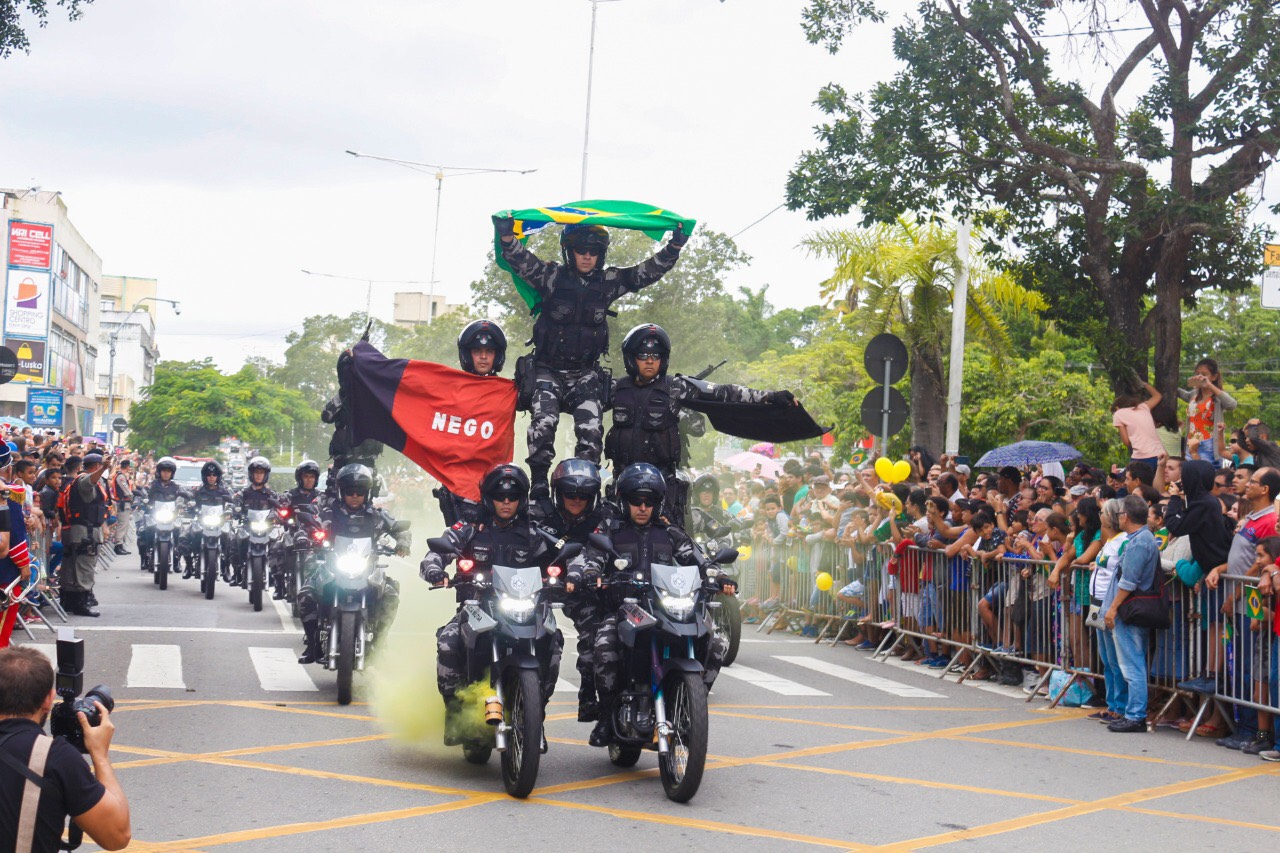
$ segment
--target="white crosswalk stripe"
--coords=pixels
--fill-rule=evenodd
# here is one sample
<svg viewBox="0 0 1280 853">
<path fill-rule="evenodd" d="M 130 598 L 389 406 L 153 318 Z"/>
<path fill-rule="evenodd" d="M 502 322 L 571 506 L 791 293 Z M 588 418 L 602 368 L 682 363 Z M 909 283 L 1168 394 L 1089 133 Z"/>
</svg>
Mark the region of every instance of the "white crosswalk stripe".
<svg viewBox="0 0 1280 853">
<path fill-rule="evenodd" d="M 269 647 L 250 647 L 248 650 L 262 689 L 272 692 L 318 692 L 318 688 L 305 669 L 304 665 L 297 663 L 296 652 L 291 648 Z"/>
<path fill-rule="evenodd" d="M 24 643 L 23 646 L 35 649 L 39 651 L 47 657 L 53 664 L 56 670 L 56 644 L 40 644 Z"/>
<path fill-rule="evenodd" d="M 126 686 L 132 688 L 170 688 L 185 689 L 186 685 L 183 679 L 181 647 L 177 645 L 134 644 L 126 680 Z"/>
<path fill-rule="evenodd" d="M 558 694 L 576 694 L 579 686 L 563 678 L 561 678 L 556 682 L 555 691 Z"/>
<path fill-rule="evenodd" d="M 720 675 L 743 681 L 753 685 L 778 694 L 790 696 L 828 696 L 832 694 L 786 679 L 735 663 L 731 666 L 722 668 Z"/>
<path fill-rule="evenodd" d="M 821 659 L 801 656 L 788 656 L 774 655 L 776 659 L 843 680 L 903 698 L 946 698 L 943 694 L 833 664 Z"/>
</svg>

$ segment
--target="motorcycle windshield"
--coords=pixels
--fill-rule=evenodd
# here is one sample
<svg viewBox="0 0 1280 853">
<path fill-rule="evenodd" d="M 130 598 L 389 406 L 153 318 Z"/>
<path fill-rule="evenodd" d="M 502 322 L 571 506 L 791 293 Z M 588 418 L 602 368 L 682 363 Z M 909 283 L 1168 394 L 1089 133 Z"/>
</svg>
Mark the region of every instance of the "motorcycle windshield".
<svg viewBox="0 0 1280 853">
<path fill-rule="evenodd" d="M 528 599 L 533 597 L 536 591 L 542 589 L 542 578 L 540 569 L 536 567 L 517 568 L 495 565 L 492 568 L 492 576 L 495 589 L 506 598 L 519 599 Z"/>
<path fill-rule="evenodd" d="M 177 506 L 176 501 L 157 501 L 152 504 L 152 516 L 157 524 L 171 524 L 177 519 Z"/>
<path fill-rule="evenodd" d="M 654 563 L 651 567 L 651 581 L 654 588 L 659 592 L 674 598 L 681 598 L 689 596 L 699 587 L 701 581 L 699 572 L 696 566 L 665 565 Z"/>
<path fill-rule="evenodd" d="M 200 515 L 202 525 L 206 527 L 215 528 L 222 527 L 224 512 L 222 506 L 210 505 L 202 507 Z"/>
<path fill-rule="evenodd" d="M 338 536 L 333 541 L 332 550 L 335 560 L 335 565 L 339 574 L 348 578 L 358 577 L 369 571 L 373 549 L 373 541 L 369 538 L 357 538 Z"/>
</svg>

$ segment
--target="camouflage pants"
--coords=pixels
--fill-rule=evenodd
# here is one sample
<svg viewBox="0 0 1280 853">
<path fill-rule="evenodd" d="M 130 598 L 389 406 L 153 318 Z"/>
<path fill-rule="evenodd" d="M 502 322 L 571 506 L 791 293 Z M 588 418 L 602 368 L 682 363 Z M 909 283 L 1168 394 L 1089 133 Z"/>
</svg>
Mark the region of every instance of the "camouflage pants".
<svg viewBox="0 0 1280 853">
<path fill-rule="evenodd" d="M 467 653 L 460 626 L 461 612 L 459 612 L 437 631 L 437 682 L 439 691 L 445 700 L 451 700 L 457 691 L 466 686 L 471 679 L 467 663 Z M 540 677 L 544 705 L 551 698 L 558 680 L 563 646 L 563 634 L 557 630 L 554 634 L 537 641 L 535 647 L 540 665 Z"/>
<path fill-rule="evenodd" d="M 609 701 L 624 687 L 621 664 L 622 656 L 622 647 L 618 632 L 618 612 L 615 610 L 602 618 L 596 633 L 594 645 L 594 664 L 596 684 L 602 702 Z M 727 643 L 713 634 L 695 641 L 694 653 L 704 666 L 703 680 L 709 690 L 713 684 L 721 668 L 727 648 Z"/>
<path fill-rule="evenodd" d="M 562 611 L 571 620 L 578 635 L 576 647 L 578 657 L 576 667 L 580 677 L 579 701 L 595 702 L 596 696 L 593 647 L 602 611 L 599 603 L 592 594 L 579 591 L 569 596 Z"/>
<path fill-rule="evenodd" d="M 594 367 L 580 370 L 553 370 L 539 366 L 536 372 L 536 387 L 531 406 L 531 420 L 527 435 L 529 454 L 527 460 L 534 482 L 544 479 L 555 456 L 554 440 L 561 412 L 572 412 L 577 443 L 574 455 L 599 465 L 602 449 L 602 390 L 600 375 Z"/>
</svg>

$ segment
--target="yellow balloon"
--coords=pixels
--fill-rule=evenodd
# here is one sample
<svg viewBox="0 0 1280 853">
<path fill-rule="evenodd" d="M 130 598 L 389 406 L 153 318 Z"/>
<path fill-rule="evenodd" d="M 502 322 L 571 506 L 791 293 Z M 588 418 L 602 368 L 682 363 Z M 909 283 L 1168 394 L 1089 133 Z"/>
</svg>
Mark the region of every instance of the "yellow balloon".
<svg viewBox="0 0 1280 853">
<path fill-rule="evenodd" d="M 745 561 L 751 559 L 751 555 L 752 551 L 751 546 L 747 545 L 740 548 L 739 551 L 739 561 Z"/>
<path fill-rule="evenodd" d="M 900 460 L 892 464 L 892 478 L 890 482 L 896 483 L 906 481 L 911 473 L 911 467 L 910 463 L 904 460 Z"/>
<path fill-rule="evenodd" d="M 798 564 L 797 556 L 792 556 L 787 558 L 786 563 L 787 568 L 791 570 L 795 570 Z"/>
<path fill-rule="evenodd" d="M 891 479 L 893 474 L 893 461 L 885 457 L 880 457 L 875 461 L 874 469 L 877 475 L 882 481 L 889 482 L 895 482 Z"/>
<path fill-rule="evenodd" d="M 826 572 L 822 572 L 817 575 L 815 579 L 815 584 L 820 591 L 828 591 L 832 588 L 833 582 L 832 576 Z"/>
</svg>

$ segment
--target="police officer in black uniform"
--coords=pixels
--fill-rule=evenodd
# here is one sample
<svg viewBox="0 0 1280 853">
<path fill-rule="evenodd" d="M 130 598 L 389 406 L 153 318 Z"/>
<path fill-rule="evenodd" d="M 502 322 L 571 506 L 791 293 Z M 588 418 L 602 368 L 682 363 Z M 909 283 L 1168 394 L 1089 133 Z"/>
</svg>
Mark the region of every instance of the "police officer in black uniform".
<svg viewBox="0 0 1280 853">
<path fill-rule="evenodd" d="M 613 422 L 605 441 L 604 453 L 617 473 L 636 463 L 648 463 L 659 469 L 667 480 L 669 504 L 666 510 L 669 519 L 683 520 L 685 484 L 677 480 L 676 472 L 681 463 L 680 415 L 684 401 L 696 399 L 723 402 L 793 405 L 796 400 L 789 391 L 760 391 L 738 385 L 718 384 L 679 375 L 667 376 L 671 350 L 671 339 L 662 327 L 653 324 L 640 324 L 629 331 L 622 344 L 623 362 L 628 377 L 614 382 L 612 398 Z"/>
<path fill-rule="evenodd" d="M 589 534 L 615 513 L 601 498 L 601 480 L 598 467 L 587 460 L 572 458 L 559 462 L 551 476 L 552 502 L 539 502 L 531 505 L 530 516 L 540 526 L 566 542 L 575 542 L 585 546 Z M 601 613 L 598 599 L 593 591 L 579 587 L 568 592 L 563 611 L 572 621 L 578 635 L 576 668 L 580 676 L 578 719 L 582 722 L 592 722 L 599 718 L 593 667 L 592 644 Z"/>
<path fill-rule="evenodd" d="M 233 502 L 234 497 L 231 492 L 223 483 L 223 470 L 219 463 L 211 460 L 201 466 L 201 485 L 193 488 L 190 494 L 197 511 L 197 517 L 186 538 L 186 547 L 189 557 L 183 577 L 187 579 L 198 575 L 199 568 L 194 555 L 199 555 L 203 533 L 200 526 L 199 509 L 205 506 L 215 506 L 222 508 Z M 222 551 L 224 561 L 229 559 L 231 542 L 230 535 L 224 531 L 222 535 Z"/>
<path fill-rule="evenodd" d="M 172 479 L 177 471 L 176 460 L 167 456 L 158 460 L 155 464 L 155 478 L 148 487 L 135 490 L 135 497 L 143 500 L 148 503 L 187 501 L 188 496 L 185 490 Z M 141 516 L 137 532 L 137 538 L 142 568 L 146 568 L 151 558 L 155 539 L 155 530 L 151 522 L 149 514 L 144 512 Z"/>
<path fill-rule="evenodd" d="M 460 333 L 457 340 L 459 366 L 463 371 L 479 376 L 497 376 L 504 367 L 507 349 L 507 339 L 501 326 L 492 320 L 483 319 L 470 322 Z M 454 494 L 441 485 L 432 492 L 437 499 L 447 525 L 451 526 L 460 521 L 469 524 L 479 523 L 485 511 L 480 503 Z"/>
<path fill-rule="evenodd" d="M 545 570 L 553 556 L 544 540 L 532 527 L 528 517 L 529 485 L 525 473 L 514 464 L 500 464 L 491 469 L 482 480 L 480 489 L 485 518 L 475 526 L 458 521 L 445 534 L 457 552 L 472 563 L 468 570 L 458 569 L 451 580 L 445 568 L 454 557 L 429 552 L 420 564 L 420 576 L 433 586 L 452 585 L 456 590 L 459 606 L 473 595 L 468 576 L 485 571 L 494 564 L 518 568 L 537 566 Z M 454 745 L 452 721 L 461 708 L 455 694 L 468 683 L 465 643 L 461 634 L 460 611 L 437 631 L 437 683 L 446 705 L 445 744 Z M 563 638 L 558 630 L 553 636 L 541 641 L 536 651 L 542 665 L 541 677 L 544 703 L 550 700 L 558 677 Z"/>
<path fill-rule="evenodd" d="M 611 537 L 618 556 L 628 561 L 627 571 L 648 576 L 652 564 L 698 565 L 709 588 L 719 593 L 721 584 L 705 575 L 705 561 L 683 530 L 669 524 L 658 515 L 667 491 L 667 484 L 661 472 L 651 464 L 641 463 L 627 467 L 618 478 L 616 488 L 622 518 L 609 520 L 599 530 Z M 618 614 L 623 588 L 605 588 L 601 593 L 603 613 L 594 641 L 594 662 L 596 687 L 599 694 L 599 719 L 589 738 L 591 746 L 608 746 L 611 730 L 612 706 L 621 687 L 621 644 L 618 634 Z M 583 552 L 573 560 L 566 576 L 566 584 L 593 586 L 609 570 L 613 556 L 602 551 L 589 542 Z M 695 650 L 705 666 L 704 678 L 709 689 L 718 672 L 726 649 L 712 636 L 703 639 Z"/>
<path fill-rule="evenodd" d="M 290 514 L 286 529 L 288 533 L 281 568 L 287 568 L 295 572 L 299 570 L 298 546 L 308 547 L 312 544 L 306 541 L 307 533 L 299 527 L 296 515 L 300 512 L 318 515 L 324 503 L 324 496 L 318 489 L 320 470 L 319 464 L 313 460 L 306 459 L 295 468 L 295 488 L 288 490 L 282 497 L 282 505 Z M 285 597 L 284 583 L 274 583 L 273 599 L 279 600 Z"/>
<path fill-rule="evenodd" d="M 653 284 L 673 268 L 688 237 L 678 226 L 665 246 L 642 264 L 627 268 L 605 267 L 610 233 L 598 225 L 567 225 L 561 234 L 562 263 L 544 262 L 532 254 L 515 236 L 513 219 L 494 217 L 495 229 L 503 244 L 502 255 L 512 269 L 538 291 L 542 298 L 533 329 L 536 389 L 531 400 L 531 421 L 528 430 L 529 466 L 532 483 L 531 499 L 537 501 L 549 496 L 547 477 L 554 455 L 554 439 L 561 412 L 572 411 L 577 441 L 575 455 L 599 465 L 601 454 L 602 418 L 608 387 L 599 367 L 599 358 L 609 350 L 607 321 L 613 301 Z"/>
<path fill-rule="evenodd" d="M 375 474 L 368 466 L 352 464 L 341 469 L 333 479 L 338 499 L 326 502 L 320 513 L 321 521 L 328 537 L 369 538 L 376 544 L 381 537 L 391 534 L 395 539 L 395 554 L 403 558 L 410 553 L 410 537 L 408 531 L 394 532 L 395 519 L 383 510 L 372 505 L 371 500 Z M 304 631 L 304 650 L 298 660 L 302 665 L 319 661 L 324 655 L 319 643 L 319 629 L 322 603 L 329 598 L 316 575 L 312 575 L 300 590 L 298 599 L 300 620 Z M 400 590 L 398 582 L 389 576 L 384 576 L 384 586 L 369 586 L 368 625 L 375 642 L 384 635 L 394 621 L 398 609 Z"/>
<path fill-rule="evenodd" d="M 247 510 L 276 509 L 282 505 L 282 499 L 268 485 L 271 472 L 270 462 L 263 456 L 255 456 L 249 462 L 247 468 L 249 484 L 235 496 L 233 502 L 233 516 L 238 519 L 243 519 Z M 249 533 L 242 525 L 237 534 L 233 562 L 235 574 L 231 584 L 247 588 L 246 567 Z M 269 565 L 276 557 L 275 548 L 271 547 L 268 553 Z"/>
</svg>

